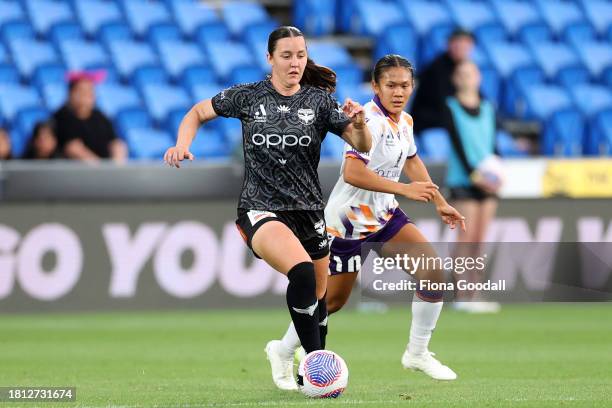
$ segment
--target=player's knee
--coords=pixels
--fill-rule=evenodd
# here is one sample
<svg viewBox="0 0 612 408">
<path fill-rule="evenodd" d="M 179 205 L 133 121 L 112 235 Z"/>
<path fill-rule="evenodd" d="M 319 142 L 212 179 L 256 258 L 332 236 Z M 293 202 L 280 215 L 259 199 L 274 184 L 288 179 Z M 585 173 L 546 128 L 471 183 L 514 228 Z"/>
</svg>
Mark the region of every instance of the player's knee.
<svg viewBox="0 0 612 408">
<path fill-rule="evenodd" d="M 316 298 L 316 283 L 314 265 L 312 262 L 302 262 L 293 266 L 289 271 L 287 275 L 289 280 L 289 284 L 291 291 L 299 291 L 300 295 L 299 303 L 306 302 L 311 302 L 312 298 Z"/>
</svg>

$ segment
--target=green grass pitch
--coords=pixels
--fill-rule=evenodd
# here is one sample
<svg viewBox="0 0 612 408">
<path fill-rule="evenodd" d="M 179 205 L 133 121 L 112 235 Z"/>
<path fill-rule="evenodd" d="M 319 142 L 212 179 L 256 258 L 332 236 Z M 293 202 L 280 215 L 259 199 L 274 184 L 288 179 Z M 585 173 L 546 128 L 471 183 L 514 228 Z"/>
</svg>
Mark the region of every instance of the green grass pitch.
<svg viewBox="0 0 612 408">
<path fill-rule="evenodd" d="M 612 407 L 612 304 L 547 304 L 542 305 L 506 305 L 498 315 L 473 316 L 444 309 L 430 347 L 439 358 L 458 373 L 459 379 L 453 382 L 436 382 L 419 373 L 402 370 L 399 360 L 407 339 L 410 316 L 408 308 L 394 308 L 383 314 L 344 311 L 331 317 L 328 347 L 344 357 L 350 370 L 349 387 L 339 400 L 308 400 L 297 392 L 289 393 L 275 390 L 263 350 L 266 341 L 281 335 L 289 321 L 286 310 L 211 311 L 0 316 L 0 386 L 77 386 L 77 403 L 0 403 L 8 407 L 197 407 L 303 407 L 326 406 L 387 407 L 541 407 L 545 406 L 578 407 Z"/>
</svg>

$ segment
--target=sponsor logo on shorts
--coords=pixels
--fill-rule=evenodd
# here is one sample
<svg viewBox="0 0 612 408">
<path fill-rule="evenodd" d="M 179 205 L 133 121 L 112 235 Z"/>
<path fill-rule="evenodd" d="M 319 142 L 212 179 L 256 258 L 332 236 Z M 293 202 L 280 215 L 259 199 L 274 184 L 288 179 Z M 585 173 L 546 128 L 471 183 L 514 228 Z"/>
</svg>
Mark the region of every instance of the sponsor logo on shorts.
<svg viewBox="0 0 612 408">
<path fill-rule="evenodd" d="M 319 249 L 321 249 L 325 248 L 328 244 L 328 240 L 326 239 L 325 239 L 319 243 Z"/>
<path fill-rule="evenodd" d="M 314 227 L 317 233 L 322 236 L 325 236 L 326 231 L 325 226 L 325 222 L 324 220 L 320 220 L 314 224 Z"/>
<path fill-rule="evenodd" d="M 250 221 L 252 226 L 253 226 L 258 222 L 265 218 L 275 218 L 277 217 L 275 213 L 267 211 L 257 210 L 251 210 L 247 212 L 247 215 Z"/>
</svg>

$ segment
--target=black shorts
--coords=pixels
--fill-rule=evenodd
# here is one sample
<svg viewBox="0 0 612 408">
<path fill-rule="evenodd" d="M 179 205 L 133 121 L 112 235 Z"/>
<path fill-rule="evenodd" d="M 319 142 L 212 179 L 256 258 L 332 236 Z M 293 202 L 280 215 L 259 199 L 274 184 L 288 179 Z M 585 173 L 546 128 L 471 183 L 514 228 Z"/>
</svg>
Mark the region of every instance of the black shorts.
<svg viewBox="0 0 612 408">
<path fill-rule="evenodd" d="M 324 258 L 329 254 L 329 246 L 326 231 L 326 227 L 323 210 L 315 210 L 311 211 L 303 210 L 278 211 L 258 210 L 251 210 L 238 208 L 236 224 L 239 231 L 248 246 L 253 252 L 256 257 L 260 258 L 253 250 L 251 241 L 256 231 L 265 223 L 271 221 L 279 221 L 286 225 L 295 235 L 311 258 L 313 260 Z"/>
<path fill-rule="evenodd" d="M 480 202 L 485 200 L 489 198 L 497 198 L 496 194 L 489 193 L 475 186 L 471 186 L 467 187 L 460 187 L 450 188 L 450 201 L 465 200 L 475 200 Z"/>
</svg>

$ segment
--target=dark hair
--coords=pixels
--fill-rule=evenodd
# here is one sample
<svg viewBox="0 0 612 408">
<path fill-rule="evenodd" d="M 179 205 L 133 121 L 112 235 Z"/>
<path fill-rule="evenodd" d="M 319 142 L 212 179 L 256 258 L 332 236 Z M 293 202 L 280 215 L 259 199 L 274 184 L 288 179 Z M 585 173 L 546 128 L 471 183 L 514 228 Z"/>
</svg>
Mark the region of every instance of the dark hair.
<svg viewBox="0 0 612 408">
<path fill-rule="evenodd" d="M 302 77 L 300 81 L 300 85 L 308 85 L 326 90 L 327 92 L 334 93 L 336 86 L 336 73 L 329 68 L 317 64 L 308 57 L 306 66 Z M 268 52 L 271 57 L 275 49 L 277 41 L 283 38 L 294 37 L 304 37 L 303 33 L 298 28 L 291 26 L 281 26 L 270 33 L 268 40 Z"/>
<path fill-rule="evenodd" d="M 380 78 L 384 73 L 387 69 L 395 67 L 402 67 L 407 69 L 410 73 L 413 80 L 414 80 L 414 68 L 412 64 L 405 58 L 399 55 L 395 54 L 388 54 L 379 59 L 376 64 L 372 73 L 372 79 L 377 83 L 379 83 Z"/>
<path fill-rule="evenodd" d="M 475 38 L 473 34 L 469 30 L 459 27 L 453 30 L 448 38 L 448 42 L 463 37 L 467 37 L 471 39 L 473 41 L 475 41 Z"/>
<path fill-rule="evenodd" d="M 37 157 L 35 143 L 44 128 L 49 128 L 53 132 L 55 132 L 55 124 L 53 120 L 47 120 L 45 121 L 40 121 L 36 123 L 33 129 L 32 134 L 26 146 L 23 156 L 24 159 L 36 159 Z"/>
</svg>

